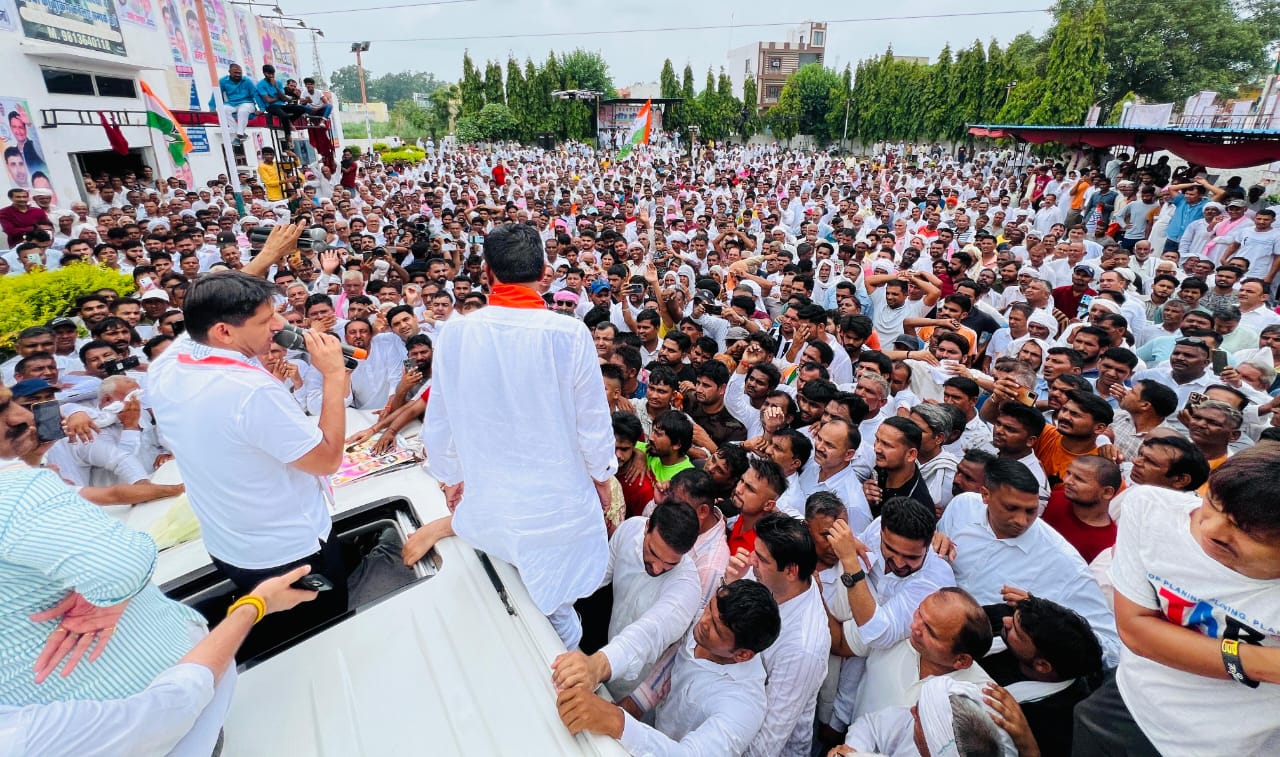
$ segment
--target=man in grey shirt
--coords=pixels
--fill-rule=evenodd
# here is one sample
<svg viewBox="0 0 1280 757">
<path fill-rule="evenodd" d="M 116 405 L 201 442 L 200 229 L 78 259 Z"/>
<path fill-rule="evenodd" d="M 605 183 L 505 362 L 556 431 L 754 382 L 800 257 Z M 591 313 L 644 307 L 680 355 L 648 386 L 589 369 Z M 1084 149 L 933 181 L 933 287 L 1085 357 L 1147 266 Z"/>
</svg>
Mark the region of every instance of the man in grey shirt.
<svg viewBox="0 0 1280 757">
<path fill-rule="evenodd" d="M 1139 190 L 1138 197 L 1125 205 L 1116 215 L 1114 220 L 1118 222 L 1123 229 L 1123 236 L 1120 242 L 1122 247 L 1127 250 L 1132 251 L 1137 242 L 1147 238 L 1152 222 L 1152 213 L 1159 207 L 1155 199 L 1155 188 L 1149 185 L 1144 185 Z"/>
</svg>

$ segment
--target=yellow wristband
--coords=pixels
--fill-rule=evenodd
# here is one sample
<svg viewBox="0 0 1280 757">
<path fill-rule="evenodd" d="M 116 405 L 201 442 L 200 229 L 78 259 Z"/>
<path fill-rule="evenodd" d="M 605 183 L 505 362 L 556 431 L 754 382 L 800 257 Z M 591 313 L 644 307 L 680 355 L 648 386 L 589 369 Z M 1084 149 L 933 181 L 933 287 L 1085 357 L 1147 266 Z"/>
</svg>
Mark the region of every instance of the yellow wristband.
<svg viewBox="0 0 1280 757">
<path fill-rule="evenodd" d="M 261 598 L 257 596 L 249 594 L 242 597 L 235 601 L 228 609 L 227 613 L 229 617 L 237 608 L 244 606 L 252 606 L 255 610 L 257 614 L 254 622 L 255 626 L 267 614 L 265 601 Z"/>
</svg>

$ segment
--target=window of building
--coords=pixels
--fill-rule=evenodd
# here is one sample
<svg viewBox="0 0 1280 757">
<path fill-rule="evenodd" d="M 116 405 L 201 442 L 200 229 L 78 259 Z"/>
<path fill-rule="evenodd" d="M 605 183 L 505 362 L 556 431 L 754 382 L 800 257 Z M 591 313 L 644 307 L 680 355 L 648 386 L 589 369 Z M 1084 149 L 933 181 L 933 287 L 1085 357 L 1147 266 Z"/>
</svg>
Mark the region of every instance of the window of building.
<svg viewBox="0 0 1280 757">
<path fill-rule="evenodd" d="M 769 68 L 773 71 L 777 71 L 781 69 L 782 63 L 782 59 L 779 57 L 771 57 L 769 60 Z"/>
<path fill-rule="evenodd" d="M 765 99 L 771 101 L 776 100 L 780 97 L 781 85 L 767 85 L 765 89 Z"/>
<path fill-rule="evenodd" d="M 132 99 L 138 97 L 135 81 L 128 78 L 91 74 L 82 72 L 42 67 L 42 72 L 47 91 L 52 94 L 61 94 L 125 98 Z"/>
<path fill-rule="evenodd" d="M 42 70 L 47 91 L 52 94 L 85 95 L 91 96 L 95 94 L 91 75 L 83 73 L 44 68 Z"/>
<path fill-rule="evenodd" d="M 137 98 L 135 82 L 131 79 L 97 75 L 94 77 L 99 97 Z"/>
<path fill-rule="evenodd" d="M 744 60 L 744 74 L 751 74 L 751 61 L 749 58 Z"/>
<path fill-rule="evenodd" d="M 812 41 L 811 39 L 812 46 L 819 47 L 824 46 L 825 38 L 825 31 L 814 30 L 812 33 Z"/>
</svg>

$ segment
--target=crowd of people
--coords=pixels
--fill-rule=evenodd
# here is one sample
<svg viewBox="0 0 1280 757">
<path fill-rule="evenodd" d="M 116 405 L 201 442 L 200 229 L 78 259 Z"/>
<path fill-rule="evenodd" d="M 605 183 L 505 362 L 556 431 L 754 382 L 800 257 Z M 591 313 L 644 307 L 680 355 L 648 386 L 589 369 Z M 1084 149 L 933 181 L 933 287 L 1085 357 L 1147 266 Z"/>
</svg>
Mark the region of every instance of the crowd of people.
<svg viewBox="0 0 1280 757">
<path fill-rule="evenodd" d="M 40 588 L 0 598 L 0 721 L 64 702 L 137 697 L 191 654 L 193 617 L 144 586 L 148 546 L 93 508 L 173 495 L 150 476 L 175 456 L 213 562 L 278 629 L 346 609 L 345 574 L 335 555 L 323 481 L 353 442 L 389 450 L 419 421 L 426 462 L 455 514 L 420 528 L 403 547 L 407 565 L 452 535 L 514 565 L 567 648 L 550 670 L 565 727 L 616 737 L 632 754 L 1147 755 L 1278 754 L 1280 746 L 1280 553 L 1280 317 L 1273 306 L 1280 242 L 1265 188 L 1118 154 L 1035 159 L 1022 151 L 883 144 L 861 158 L 763 145 L 649 146 L 620 162 L 582 145 L 464 147 L 445 141 L 417 166 L 344 154 L 339 178 L 317 163 L 300 189 L 279 199 L 252 181 L 242 214 L 222 176 L 195 188 L 142 173 L 86 179 L 84 199 L 56 209 L 47 193 L 11 189 L 0 219 L 9 246 L 0 268 L 9 275 L 97 264 L 133 277 L 133 291 L 85 291 L 65 315 L 21 331 L 3 374 L 4 455 L 24 464 L 0 489 L 0 571 Z M 73 572 L 19 530 L 43 496 L 57 498 L 65 519 L 38 532 L 65 551 L 76 534 L 137 561 L 126 581 L 92 560 Z M 304 593 L 254 588 L 304 564 L 338 588 L 294 610 Z M 91 621 L 45 633 L 27 616 L 73 601 Z M 66 439 L 40 440 L 30 411 L 56 399 Z M 107 644 L 120 612 L 148 613 L 147 632 Z M 374 427 L 348 435 L 345 407 L 377 412 Z M 58 681 L 34 682 L 31 664 L 51 672 L 74 644 Z M 307 349 L 281 347 L 272 335 L 292 325 Z"/>
</svg>

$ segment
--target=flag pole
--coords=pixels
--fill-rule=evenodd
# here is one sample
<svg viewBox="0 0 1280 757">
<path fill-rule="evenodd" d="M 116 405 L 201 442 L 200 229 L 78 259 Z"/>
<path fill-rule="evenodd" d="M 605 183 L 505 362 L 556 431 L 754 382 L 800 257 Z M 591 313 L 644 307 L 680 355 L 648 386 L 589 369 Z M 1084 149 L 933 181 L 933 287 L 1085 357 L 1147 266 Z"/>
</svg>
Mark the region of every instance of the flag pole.
<svg viewBox="0 0 1280 757">
<path fill-rule="evenodd" d="M 231 132 L 223 111 L 224 102 L 221 95 L 215 57 L 204 2 L 194 2 L 205 49 L 207 66 L 212 87 L 212 97 L 214 104 L 214 111 L 218 118 L 224 154 L 228 169 L 228 178 L 232 188 L 238 215 L 242 217 L 246 214 L 243 193 L 239 180 L 231 138 Z"/>
</svg>

